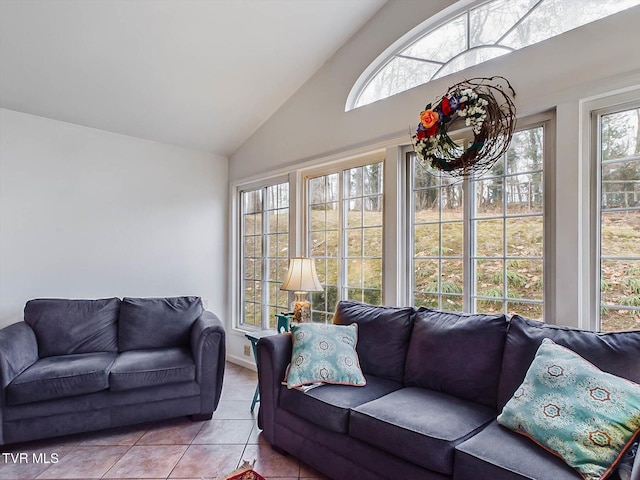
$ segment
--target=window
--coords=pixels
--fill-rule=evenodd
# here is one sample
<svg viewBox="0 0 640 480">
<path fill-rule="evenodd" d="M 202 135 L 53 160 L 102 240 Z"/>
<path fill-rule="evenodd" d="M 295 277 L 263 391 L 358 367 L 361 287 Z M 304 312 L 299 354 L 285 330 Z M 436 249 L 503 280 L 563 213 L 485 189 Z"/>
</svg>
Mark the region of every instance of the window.
<svg viewBox="0 0 640 480">
<path fill-rule="evenodd" d="M 461 183 L 452 178 L 435 172 L 427 167 L 412 153 L 411 169 L 413 190 L 412 194 L 413 252 L 413 304 L 421 306 L 458 311 L 464 310 L 462 294 L 464 286 L 463 271 L 463 187 Z"/>
<path fill-rule="evenodd" d="M 543 249 L 544 243 L 543 166 L 545 154 L 545 122 L 516 132 L 508 152 L 484 175 L 475 179 L 460 180 L 433 170 L 411 152 L 409 170 L 411 190 L 410 208 L 412 265 L 412 301 L 413 305 L 458 311 L 470 311 L 516 313 L 540 320 L 543 316 L 544 268 Z"/>
<path fill-rule="evenodd" d="M 264 328 L 275 328 L 275 314 L 281 311 L 288 311 L 288 293 L 279 290 L 288 269 L 289 245 L 289 183 L 280 183 L 241 192 L 242 220 L 241 245 L 242 271 L 242 324 Z"/>
<path fill-rule="evenodd" d="M 640 328 L 640 106 L 600 110 L 594 117 L 597 124 L 596 133 L 598 172 L 598 224 L 599 250 L 598 268 L 599 328 L 604 331 Z"/>
<path fill-rule="evenodd" d="M 586 24 L 640 4 L 640 0 L 494 0 L 482 2 L 474 2 L 474 6 L 463 11 L 455 10 L 436 24 L 433 19 L 428 19 L 416 33 L 412 31 L 397 41 L 392 55 L 384 54 L 373 62 L 357 81 L 347 99 L 346 111 L 380 100 L 446 75 L 457 72 L 513 51 L 545 40 Z"/>
<path fill-rule="evenodd" d="M 517 313 L 529 318 L 543 319 L 543 280 L 544 276 L 543 261 L 544 232 L 543 211 L 543 160 L 544 128 L 539 126 L 514 133 L 510 150 L 482 177 L 471 182 L 471 187 L 474 194 L 471 221 L 471 228 L 474 248 L 471 255 L 472 265 L 472 303 L 474 311 Z"/>
<path fill-rule="evenodd" d="M 382 161 L 307 178 L 307 239 L 309 256 L 315 258 L 317 274 L 325 290 L 312 294 L 312 322 L 330 322 L 337 303 L 340 299 L 350 299 L 375 304 L 382 304 L 382 288 L 383 178 Z"/>
</svg>

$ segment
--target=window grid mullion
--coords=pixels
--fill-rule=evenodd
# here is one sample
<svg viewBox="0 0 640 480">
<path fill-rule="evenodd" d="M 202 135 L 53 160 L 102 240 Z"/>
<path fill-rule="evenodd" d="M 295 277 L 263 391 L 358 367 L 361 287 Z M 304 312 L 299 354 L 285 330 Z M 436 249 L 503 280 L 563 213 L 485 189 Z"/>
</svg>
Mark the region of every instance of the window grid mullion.
<svg viewBox="0 0 640 480">
<path fill-rule="evenodd" d="M 438 232 L 439 236 L 438 255 L 438 280 L 437 284 L 438 306 L 441 310 L 443 307 L 442 278 L 444 274 L 442 262 L 442 256 L 443 252 L 442 243 L 443 202 L 444 194 L 444 190 L 442 173 L 439 173 L 439 215 Z"/>
<path fill-rule="evenodd" d="M 268 187 L 262 187 L 262 223 L 261 227 L 262 231 L 261 254 L 261 285 L 262 285 L 260 294 L 261 316 L 261 328 L 264 329 L 268 328 L 268 308 L 267 304 L 269 284 L 268 283 L 268 259 L 269 243 L 270 239 L 268 234 L 269 232 L 267 203 L 268 195 L 267 197 Z"/>
<path fill-rule="evenodd" d="M 502 234 L 503 244 L 502 249 L 503 287 L 503 313 L 508 314 L 508 301 L 507 303 L 508 292 L 507 257 L 508 253 L 507 248 L 508 242 L 506 225 L 507 221 L 506 212 L 507 214 L 507 192 L 506 188 L 507 182 L 503 179 L 502 186 L 502 209 L 503 213 L 502 228 L 503 229 Z M 506 153 L 502 158 L 506 165 Z"/>
<path fill-rule="evenodd" d="M 470 12 L 468 9 L 465 13 L 466 38 L 466 50 L 469 50 L 471 47 L 471 37 L 470 16 Z"/>
<path fill-rule="evenodd" d="M 604 261 L 623 262 L 640 262 L 640 256 L 626 255 L 603 255 L 604 217 L 608 214 L 638 212 L 640 209 L 632 207 L 609 208 L 604 205 L 603 198 L 607 191 L 605 187 L 604 172 L 605 167 L 615 164 L 630 163 L 637 163 L 640 158 L 635 154 L 604 160 L 604 125 L 605 117 L 610 117 L 639 109 L 640 105 L 636 100 L 622 106 L 608 107 L 592 111 L 592 125 L 593 129 L 592 150 L 596 168 L 595 183 L 592 187 L 595 191 L 594 200 L 596 208 L 594 242 L 596 246 L 593 277 L 595 279 L 592 291 L 596 292 L 594 305 L 595 328 L 600 331 L 608 331 L 609 327 L 614 326 L 614 329 L 621 328 L 619 325 L 615 326 L 619 318 L 605 319 L 603 310 L 616 311 L 640 312 L 640 307 L 630 304 L 624 304 L 623 291 L 618 291 L 618 297 L 604 299 L 605 291 L 602 287 L 602 282 L 607 280 L 604 273 Z M 640 124 L 635 127 L 640 130 Z M 618 301 L 612 304 L 611 300 Z"/>
<path fill-rule="evenodd" d="M 413 76 L 405 74 L 412 67 L 398 68 L 398 60 L 413 56 L 404 54 L 417 44 L 434 34 L 439 36 L 438 40 L 448 44 L 454 44 L 457 48 L 446 51 L 447 55 L 441 58 L 442 48 L 435 51 L 427 49 L 417 54 L 426 57 L 437 57 L 445 62 L 433 76 L 425 75 L 418 84 L 425 84 L 440 76 L 443 68 L 449 68 L 448 73 L 460 72 L 469 67 L 483 64 L 498 55 L 523 48 L 551 39 L 571 30 L 636 6 L 619 2 L 619 8 L 599 11 L 597 15 L 584 15 L 579 12 L 570 14 L 576 17 L 576 22 L 549 22 L 559 14 L 550 2 L 543 0 L 534 1 L 532 6 L 524 6 L 525 12 L 520 11 L 521 2 L 505 2 L 501 0 L 477 1 L 458 2 L 460 7 L 446 14 L 433 16 L 395 41 L 375 60 L 365 68 L 349 92 L 344 111 L 348 111 L 417 87 L 415 81 L 407 80 Z M 486 14 L 488 20 L 481 25 L 472 25 L 471 15 L 477 8 L 488 6 Z M 481 37 L 486 35 L 487 41 L 477 41 L 478 45 L 471 46 L 471 28 Z M 541 35 L 537 35 L 536 22 L 543 22 L 550 28 Z M 474 55 L 469 53 L 475 49 L 484 49 L 489 53 L 485 55 Z M 510 15 L 509 24 L 504 25 L 504 14 Z M 449 28 L 456 26 L 461 22 L 461 30 Z M 467 34 L 465 39 L 460 38 L 461 34 Z M 464 61 L 456 61 L 461 57 L 465 57 Z M 588 4 L 596 4 L 595 0 Z M 507 30 L 502 32 L 504 26 Z"/>
<path fill-rule="evenodd" d="M 475 210 L 475 184 L 466 177 L 463 183 L 463 310 L 469 312 L 475 312 L 475 306 L 473 305 L 472 298 L 475 293 L 475 270 L 472 264 L 472 258 L 476 252 L 475 229 L 473 222 L 473 218 Z"/>
<path fill-rule="evenodd" d="M 527 18 L 535 11 L 544 0 L 538 0 L 538 2 L 527 11 L 524 15 L 495 42 L 494 45 L 498 45 L 513 31 Z"/>
<path fill-rule="evenodd" d="M 347 277 L 347 247 L 346 242 L 348 241 L 345 234 L 346 229 L 346 225 L 348 222 L 348 216 L 346 210 L 346 204 L 344 200 L 344 180 L 345 170 L 340 170 L 338 177 L 338 209 L 339 213 L 338 226 L 339 245 L 338 258 L 339 264 L 338 273 L 338 300 L 342 300 L 347 298 L 346 292 L 348 275 Z"/>
</svg>

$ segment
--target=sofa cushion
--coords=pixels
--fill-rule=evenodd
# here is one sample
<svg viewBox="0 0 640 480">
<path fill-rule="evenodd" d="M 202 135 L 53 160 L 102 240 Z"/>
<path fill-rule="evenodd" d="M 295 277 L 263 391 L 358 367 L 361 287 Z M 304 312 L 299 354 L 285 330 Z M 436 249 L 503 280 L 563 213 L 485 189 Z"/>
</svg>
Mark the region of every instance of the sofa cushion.
<svg viewBox="0 0 640 480">
<path fill-rule="evenodd" d="M 640 385 L 601 371 L 570 350 L 556 344 L 551 339 L 544 339 L 521 385 L 497 418 L 498 423 L 526 436 L 563 459 L 587 478 L 604 478 L 613 470 L 616 462 L 640 432 Z"/>
<path fill-rule="evenodd" d="M 396 307 L 376 306 L 350 301 L 342 301 L 338 303 L 334 317 L 334 324 L 346 325 L 357 322 L 359 338 L 357 349 L 361 367 L 364 373 L 390 379 L 402 383 L 409 339 L 411 332 L 411 319 L 414 309 L 410 307 Z"/>
<path fill-rule="evenodd" d="M 118 347 L 121 352 L 132 350 L 163 348 L 185 346 L 189 344 L 191 326 L 204 311 L 200 297 L 192 296 L 188 297 L 150 298 L 124 298 L 121 305 L 118 329 Z"/>
<path fill-rule="evenodd" d="M 557 457 L 536 445 L 530 440 L 499 425 L 494 421 L 484 429 L 460 444 L 456 447 L 454 465 L 454 480 L 533 480 L 581 480 L 580 475 Z"/>
<path fill-rule="evenodd" d="M 463 314 L 420 308 L 414 317 L 413 328 L 408 350 L 404 381 L 406 386 L 417 386 L 439 391 L 495 408 L 497 401 L 497 391 L 504 347 L 508 326 L 508 319 L 503 315 Z"/>
<path fill-rule="evenodd" d="M 357 324 L 341 325 L 304 323 L 291 326 L 293 344 L 291 361 L 287 377 L 287 384 L 288 388 L 319 382 L 356 386 L 364 386 L 367 382 L 361 371 L 356 348 L 358 338 Z"/>
<path fill-rule="evenodd" d="M 60 356 L 48 357 L 39 360 L 15 378 L 7 388 L 7 405 L 17 405 L 87 394 L 104 390 L 108 388 L 108 372 L 115 359 L 117 353 L 97 353 L 72 354 Z"/>
<path fill-rule="evenodd" d="M 109 377 L 109 383 L 111 391 L 120 391 L 152 386 L 194 381 L 196 368 L 190 350 L 185 347 L 176 347 L 150 350 L 137 350 L 124 352 L 120 354 L 112 366 Z"/>
<path fill-rule="evenodd" d="M 404 459 L 429 469 L 448 475 L 452 475 L 454 451 L 455 446 L 475 433 L 496 417 L 496 411 L 486 406 L 471 402 L 440 392 L 414 387 L 407 387 L 393 392 L 385 396 L 354 408 L 350 414 L 349 425 L 349 434 L 354 437 Z"/>
<path fill-rule="evenodd" d="M 637 360 L 640 356 L 640 330 L 610 333 L 598 333 L 577 329 L 546 324 L 516 315 L 512 317 L 506 340 L 498 393 L 498 410 L 501 410 L 523 381 L 528 370 L 543 339 L 547 338 L 573 351 L 603 371 L 640 383 L 640 365 Z"/>
<path fill-rule="evenodd" d="M 117 352 L 117 324 L 120 302 L 118 298 L 92 300 L 52 299 L 35 299 L 27 302 L 24 311 L 24 320 L 35 332 L 38 344 L 38 353 L 40 358 L 60 355 L 99 352 Z"/>
<path fill-rule="evenodd" d="M 340 433 L 347 433 L 350 409 L 381 397 L 402 387 L 402 385 L 391 380 L 368 375 L 366 386 L 355 388 L 349 386 L 327 384 L 304 391 L 300 389 L 288 389 L 283 386 L 280 392 L 279 405 L 289 412 L 329 430 Z"/>
</svg>

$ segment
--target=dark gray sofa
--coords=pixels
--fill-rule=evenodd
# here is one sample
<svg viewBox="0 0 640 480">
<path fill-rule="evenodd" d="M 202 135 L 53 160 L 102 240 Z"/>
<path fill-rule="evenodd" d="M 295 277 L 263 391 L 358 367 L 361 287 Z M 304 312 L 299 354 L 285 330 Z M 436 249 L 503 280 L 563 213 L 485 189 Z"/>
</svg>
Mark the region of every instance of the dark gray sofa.
<svg viewBox="0 0 640 480">
<path fill-rule="evenodd" d="M 579 474 L 553 455 L 526 438 L 499 425 L 495 418 L 521 383 L 542 339 L 548 338 L 573 350 L 603 370 L 640 383 L 640 331 L 602 334 L 544 324 L 515 316 L 511 320 L 503 315 L 465 315 L 420 308 L 376 307 L 348 301 L 339 302 L 334 320 L 337 324 L 358 323 L 358 356 L 368 384 L 363 387 L 326 385 L 306 391 L 288 388 L 281 383 L 291 357 L 292 345 L 290 333 L 261 338 L 257 345 L 260 398 L 259 423 L 265 439 L 275 447 L 291 454 L 336 480 L 358 478 L 374 479 L 537 480 L 580 480 Z M 640 479 L 640 461 L 636 460 L 632 479 Z"/>
<path fill-rule="evenodd" d="M 210 419 L 218 404 L 221 392 L 225 365 L 225 332 L 221 321 L 212 313 L 204 310 L 199 297 L 174 297 L 170 298 L 114 298 L 94 300 L 37 299 L 27 302 L 24 311 L 24 320 L 0 329 L 0 445 L 192 414 L 194 420 Z"/>
</svg>

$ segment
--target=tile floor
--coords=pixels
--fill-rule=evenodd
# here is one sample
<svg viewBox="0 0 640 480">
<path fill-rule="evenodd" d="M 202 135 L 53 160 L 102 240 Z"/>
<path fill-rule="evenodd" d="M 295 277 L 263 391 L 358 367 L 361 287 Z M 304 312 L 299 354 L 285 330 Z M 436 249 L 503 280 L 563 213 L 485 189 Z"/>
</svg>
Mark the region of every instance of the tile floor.
<svg viewBox="0 0 640 480">
<path fill-rule="evenodd" d="M 257 425 L 257 408 L 251 414 L 250 404 L 257 381 L 257 373 L 228 362 L 226 367 L 223 391 L 219 407 L 209 422 L 192 422 L 187 418 L 183 418 L 66 437 L 4 446 L 0 446 L 0 479 L 30 480 L 37 479 L 57 480 L 68 479 L 173 479 L 210 480 L 234 470 L 243 460 L 256 461 L 255 469 L 268 480 L 329 479 L 291 456 L 284 456 L 274 451 L 261 435 Z"/>
</svg>

